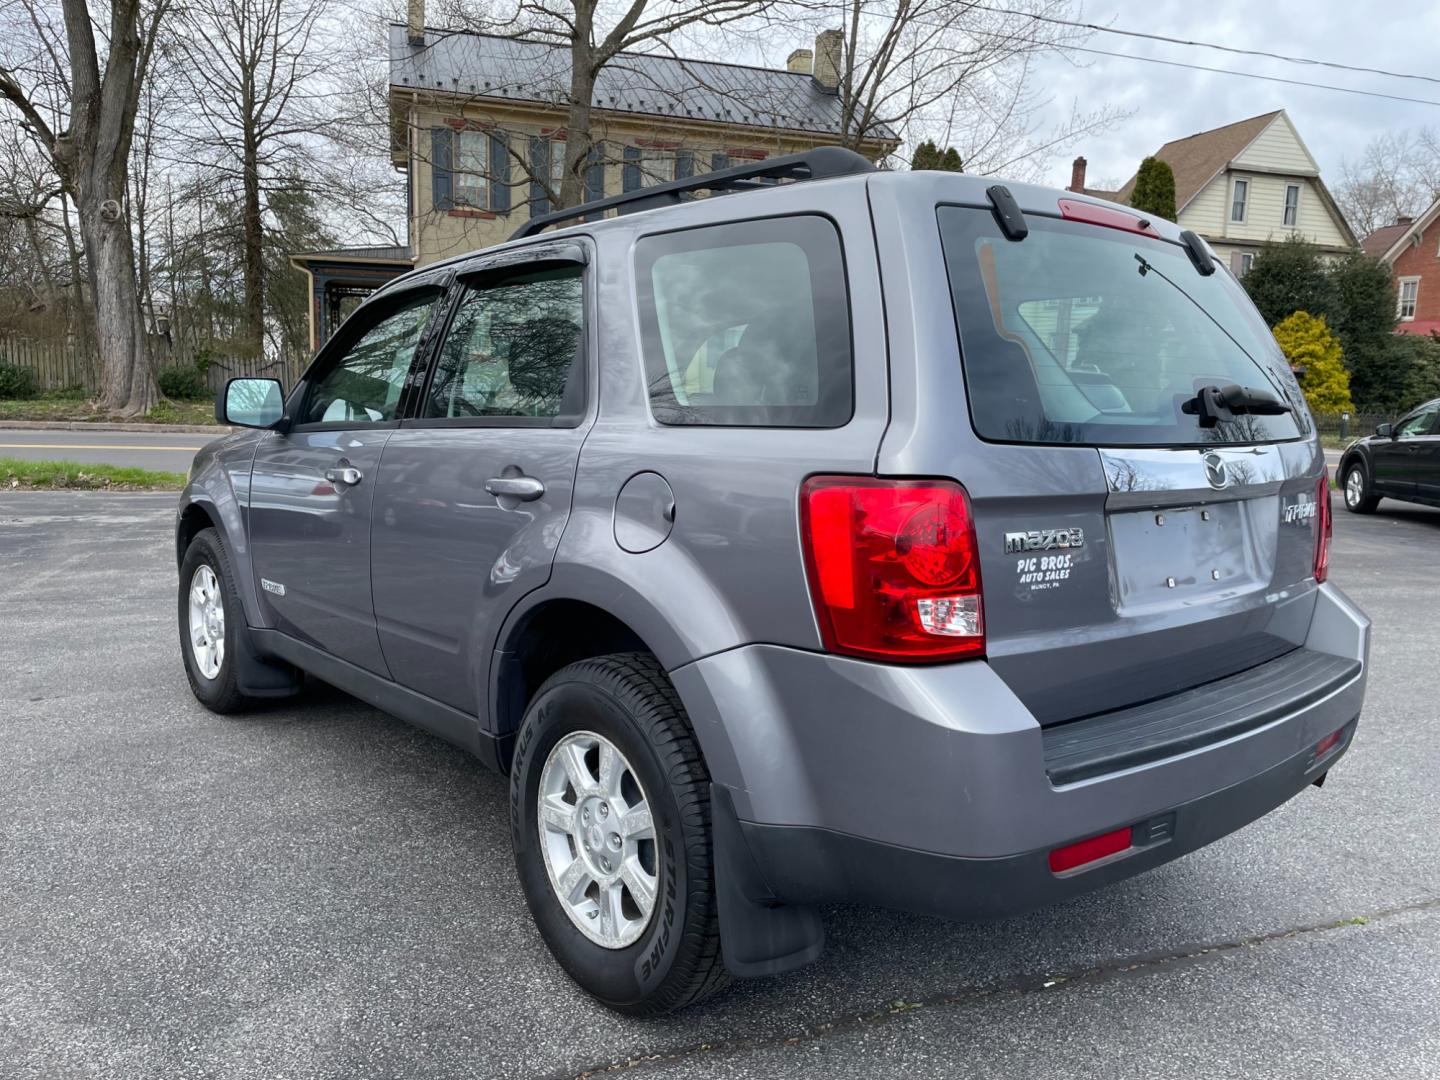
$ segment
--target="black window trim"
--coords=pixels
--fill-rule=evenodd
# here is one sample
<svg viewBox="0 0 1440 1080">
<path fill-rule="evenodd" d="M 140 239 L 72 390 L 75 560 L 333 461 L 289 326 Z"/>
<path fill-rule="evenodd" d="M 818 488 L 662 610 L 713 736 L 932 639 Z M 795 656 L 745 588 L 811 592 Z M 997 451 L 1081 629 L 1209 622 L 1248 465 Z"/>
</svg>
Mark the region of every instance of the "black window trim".
<svg viewBox="0 0 1440 1080">
<path fill-rule="evenodd" d="M 856 358 L 853 305 L 851 301 L 850 278 L 844 231 L 832 214 L 817 210 L 793 210 L 780 213 L 752 216 L 700 223 L 679 228 L 646 233 L 637 237 L 632 247 L 632 282 L 635 290 L 636 312 L 642 325 L 636 344 L 642 382 L 641 391 L 651 421 L 661 428 L 684 429 L 704 428 L 812 431 L 839 430 L 853 422 L 857 414 Z M 650 376 L 644 345 L 644 313 L 639 308 L 641 293 L 640 274 L 640 247 L 647 240 L 704 230 L 795 219 L 818 219 L 831 226 L 839 253 L 839 268 L 845 295 L 846 333 L 848 364 L 849 408 L 844 418 L 834 424 L 751 423 L 708 418 L 677 422 L 666 420 L 657 412 L 649 384 Z M 728 407 L 707 407 L 712 414 Z M 803 407 L 791 407 L 780 407 L 795 410 Z"/>
<path fill-rule="evenodd" d="M 557 242 L 548 240 L 480 258 L 455 269 L 450 294 L 434 330 L 422 377 L 416 377 L 416 389 L 398 426 L 408 430 L 456 428 L 576 428 L 583 424 L 591 409 L 595 349 L 594 344 L 596 298 L 589 237 L 580 236 Z M 578 410 L 552 417 L 506 416 L 428 418 L 421 415 L 435 377 L 441 353 L 461 304 L 472 288 L 487 288 L 515 277 L 562 265 L 581 266 L 583 316 L 582 339 L 584 355 L 581 367 L 582 384 Z"/>
<path fill-rule="evenodd" d="M 449 273 L 436 277 L 428 277 L 397 288 L 391 288 L 365 302 L 320 349 L 297 383 L 286 403 L 286 418 L 302 417 L 310 395 L 318 383 L 348 352 L 355 343 L 378 322 L 419 295 L 429 292 L 434 294 L 434 303 L 421 332 L 397 405 L 395 418 L 384 421 L 361 421 L 357 420 L 300 422 L 291 423 L 287 430 L 293 432 L 307 432 L 339 430 L 377 430 L 398 428 L 412 406 L 416 378 L 429 362 L 429 353 L 438 323 L 438 316 L 446 307 L 446 296 L 453 274 Z M 355 318 L 363 313 L 367 316 L 363 321 Z M 368 318 L 372 313 L 377 315 L 373 321 Z"/>
</svg>

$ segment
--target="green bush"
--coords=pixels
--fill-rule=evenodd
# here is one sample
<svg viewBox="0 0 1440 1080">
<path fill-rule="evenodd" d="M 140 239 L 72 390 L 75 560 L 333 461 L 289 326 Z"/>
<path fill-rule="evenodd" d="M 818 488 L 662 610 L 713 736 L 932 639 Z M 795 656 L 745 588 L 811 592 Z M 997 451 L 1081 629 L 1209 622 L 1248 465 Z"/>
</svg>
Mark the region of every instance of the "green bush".
<svg viewBox="0 0 1440 1080">
<path fill-rule="evenodd" d="M 178 400 L 202 400 L 211 396 L 211 392 L 206 382 L 204 374 L 197 365 L 184 365 L 161 368 L 157 373 L 157 383 L 160 390 L 166 397 Z"/>
<path fill-rule="evenodd" d="M 1138 169 L 1130 202 L 1131 206 L 1147 214 L 1174 222 L 1177 217 L 1175 182 L 1172 167 L 1163 160 L 1153 157 L 1146 157 Z"/>
<path fill-rule="evenodd" d="M 38 389 L 34 374 L 31 370 L 8 362 L 0 361 L 0 400 L 30 399 L 37 395 Z"/>
</svg>

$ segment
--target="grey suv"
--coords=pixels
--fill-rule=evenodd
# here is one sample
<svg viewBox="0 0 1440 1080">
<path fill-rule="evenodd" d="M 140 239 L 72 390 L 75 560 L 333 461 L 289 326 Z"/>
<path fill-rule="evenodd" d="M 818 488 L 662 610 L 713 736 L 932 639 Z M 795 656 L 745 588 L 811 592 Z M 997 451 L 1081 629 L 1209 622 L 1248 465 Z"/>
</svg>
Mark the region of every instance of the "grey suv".
<svg viewBox="0 0 1440 1080">
<path fill-rule="evenodd" d="M 816 959 L 824 945 L 818 905 L 847 900 L 959 918 L 998 916 L 1061 900 L 1161 864 L 1231 832 L 1322 780 L 1351 743 L 1364 694 L 1369 622 L 1326 578 L 1331 504 L 1320 445 L 1292 373 L 1243 292 L 1198 236 L 1084 196 L 945 173 L 881 173 L 847 151 L 828 149 L 691 178 L 534 219 L 509 243 L 416 271 L 381 289 L 352 315 L 286 397 L 274 381 L 233 380 L 218 405 L 221 420 L 248 427 L 199 453 L 178 512 L 179 626 L 190 683 L 201 702 L 220 713 L 295 691 L 306 672 L 456 743 L 509 777 L 517 873 L 540 932 L 560 964 L 586 990 L 617 1010 L 648 1014 L 695 1002 L 734 976 L 782 973 Z"/>
</svg>

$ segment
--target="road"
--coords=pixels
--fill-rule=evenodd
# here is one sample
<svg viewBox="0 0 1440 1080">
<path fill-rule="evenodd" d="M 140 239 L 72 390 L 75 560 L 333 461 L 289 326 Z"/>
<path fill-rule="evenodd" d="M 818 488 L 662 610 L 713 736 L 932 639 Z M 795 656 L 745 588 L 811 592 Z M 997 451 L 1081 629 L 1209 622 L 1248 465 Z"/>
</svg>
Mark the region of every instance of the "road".
<svg viewBox="0 0 1440 1080">
<path fill-rule="evenodd" d="M 580 995 L 547 957 L 513 878 L 505 783 L 447 745 L 335 692 L 321 690 L 243 718 L 212 717 L 188 694 L 176 641 L 171 496 L 11 492 L 0 496 L 0 734 L 4 766 L 0 795 L 0 1074 L 8 1079 L 107 1077 L 572 1077 L 609 1069 L 624 1077 L 927 1077 L 1404 1078 L 1440 1076 L 1440 695 L 1437 690 L 1440 513 L 1383 503 L 1381 516 L 1337 516 L 1333 578 L 1376 619 L 1368 706 L 1352 752 L 1327 782 L 1234 836 L 1156 871 L 1042 913 L 974 926 L 851 907 L 827 910 L 828 950 L 818 965 L 783 978 L 742 983 L 684 1014 L 644 1023 L 615 1017 Z"/>
<path fill-rule="evenodd" d="M 221 434 L 183 433 L 160 431 L 149 432 L 16 429 L 0 428 L 0 457 L 12 457 L 30 460 L 63 460 L 94 464 L 105 464 L 184 473 L 188 470 L 195 452 Z"/>
</svg>

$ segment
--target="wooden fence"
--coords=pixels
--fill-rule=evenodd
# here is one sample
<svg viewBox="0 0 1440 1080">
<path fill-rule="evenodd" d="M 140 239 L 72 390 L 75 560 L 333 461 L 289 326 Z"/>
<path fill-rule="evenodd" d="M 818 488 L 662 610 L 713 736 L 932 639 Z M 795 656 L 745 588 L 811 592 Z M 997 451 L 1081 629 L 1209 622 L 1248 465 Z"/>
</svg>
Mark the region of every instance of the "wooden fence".
<svg viewBox="0 0 1440 1080">
<path fill-rule="evenodd" d="M 88 394 L 97 394 L 100 388 L 100 367 L 98 356 L 93 349 L 82 350 L 73 338 L 42 338 L 0 334 L 0 360 L 33 371 L 39 389 L 43 391 L 82 389 Z M 287 389 L 292 386 L 310 360 L 308 356 L 286 356 L 278 358 L 211 356 L 205 380 L 212 390 L 219 391 L 229 378 L 245 376 L 279 378 Z M 157 370 L 167 366 L 191 363 L 190 357 L 171 359 L 171 349 L 158 342 L 154 358 Z"/>
</svg>

